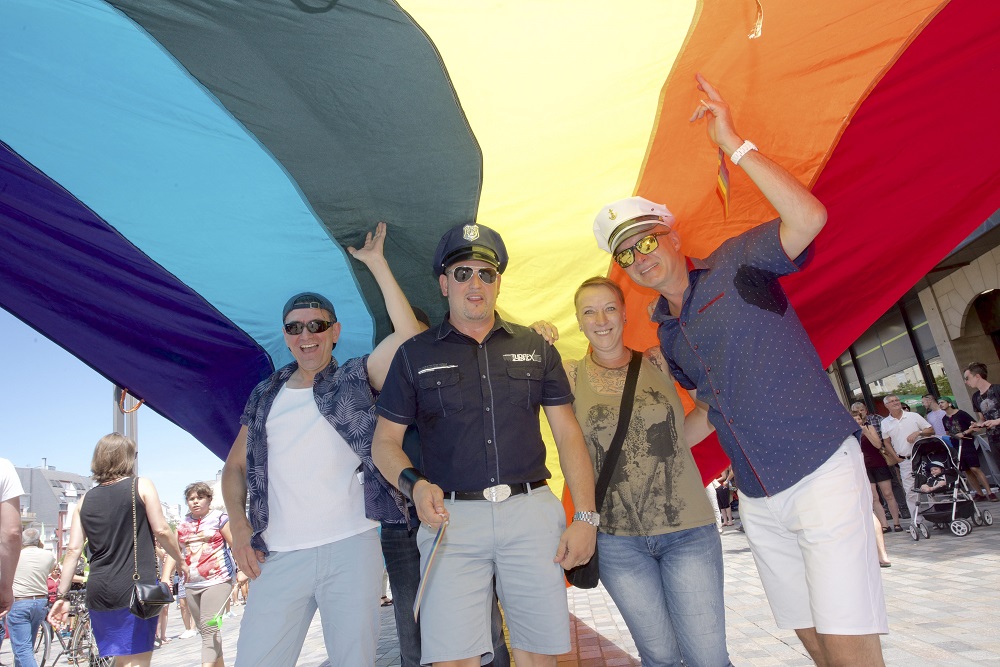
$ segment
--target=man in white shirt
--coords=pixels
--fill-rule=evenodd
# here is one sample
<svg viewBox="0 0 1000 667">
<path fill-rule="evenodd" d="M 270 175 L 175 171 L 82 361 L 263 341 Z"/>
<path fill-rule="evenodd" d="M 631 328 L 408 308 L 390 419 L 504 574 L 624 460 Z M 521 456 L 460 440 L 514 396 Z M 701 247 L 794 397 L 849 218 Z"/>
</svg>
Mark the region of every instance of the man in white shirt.
<svg viewBox="0 0 1000 667">
<path fill-rule="evenodd" d="M 911 518 L 911 524 L 915 525 L 922 522 L 922 518 L 918 516 L 917 509 L 918 494 L 914 487 L 913 471 L 910 460 L 913 444 L 921 438 L 934 435 L 934 427 L 916 412 L 903 412 L 901 400 L 895 394 L 889 394 L 882 400 L 890 414 L 882 420 L 881 428 L 884 442 L 892 446 L 895 452 L 904 460 L 900 463 L 901 481 L 906 494 L 906 500 Z"/>
<path fill-rule="evenodd" d="M 24 492 L 13 464 L 6 459 L 0 459 L 0 618 L 6 615 L 13 603 L 13 581 L 21 549 L 20 497 Z"/>
<path fill-rule="evenodd" d="M 233 554 L 241 571 L 254 581 L 254 595 L 248 599 L 237 646 L 236 667 L 293 667 L 297 662 L 309 625 L 318 608 L 330 664 L 354 667 L 374 667 L 377 657 L 382 559 L 376 522 L 366 517 L 367 499 L 378 495 L 375 467 L 371 460 L 371 440 L 376 424 L 375 401 L 398 345 L 421 329 L 383 254 L 386 225 L 380 222 L 361 249 L 348 248 L 352 256 L 367 265 L 380 287 L 394 330 L 372 353 L 340 363 L 332 354 L 342 328 L 330 299 L 309 291 L 290 298 L 281 314 L 284 340 L 295 360 L 255 387 L 241 419 L 242 427 L 226 461 L 221 481 L 230 521 Z"/>
</svg>

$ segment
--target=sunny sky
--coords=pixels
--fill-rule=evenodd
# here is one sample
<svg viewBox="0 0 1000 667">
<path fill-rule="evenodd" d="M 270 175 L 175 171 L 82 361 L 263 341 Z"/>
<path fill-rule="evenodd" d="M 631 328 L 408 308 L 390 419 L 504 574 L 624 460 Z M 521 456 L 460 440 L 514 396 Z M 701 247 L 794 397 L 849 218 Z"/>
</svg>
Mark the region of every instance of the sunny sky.
<svg viewBox="0 0 1000 667">
<path fill-rule="evenodd" d="M 89 475 L 92 450 L 99 438 L 113 430 L 113 388 L 111 383 L 73 356 L 5 311 L 0 308 L 0 363 L 8 380 L 0 392 L 0 457 L 10 459 L 17 467 L 41 467 L 44 461 L 60 470 Z M 138 413 L 139 474 L 153 481 L 162 499 L 171 503 L 183 503 L 183 490 L 189 482 L 214 479 L 224 463 L 190 435 L 145 406 Z"/>
</svg>

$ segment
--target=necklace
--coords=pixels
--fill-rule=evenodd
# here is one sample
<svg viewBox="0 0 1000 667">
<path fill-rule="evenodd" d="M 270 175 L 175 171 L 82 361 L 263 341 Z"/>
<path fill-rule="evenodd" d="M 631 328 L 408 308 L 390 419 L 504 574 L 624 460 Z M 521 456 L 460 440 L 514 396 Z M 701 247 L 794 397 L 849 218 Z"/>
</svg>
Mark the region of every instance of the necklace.
<svg viewBox="0 0 1000 667">
<path fill-rule="evenodd" d="M 592 362 L 596 365 L 604 369 L 609 370 L 620 370 L 626 366 L 627 366 L 631 358 L 631 352 L 626 348 L 623 353 L 628 357 L 625 362 L 619 365 L 615 366 L 607 366 L 597 361 L 592 350 L 589 356 Z"/>
</svg>

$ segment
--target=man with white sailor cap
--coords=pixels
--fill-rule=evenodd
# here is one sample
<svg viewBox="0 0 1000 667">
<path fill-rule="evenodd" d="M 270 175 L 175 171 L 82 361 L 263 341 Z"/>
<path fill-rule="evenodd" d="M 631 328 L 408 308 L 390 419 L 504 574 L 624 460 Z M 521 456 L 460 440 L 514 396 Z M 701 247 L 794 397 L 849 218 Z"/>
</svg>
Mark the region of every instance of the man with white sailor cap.
<svg viewBox="0 0 1000 667">
<path fill-rule="evenodd" d="M 712 85 L 698 74 L 698 87 L 705 95 L 690 121 L 706 120 L 709 138 L 744 171 L 781 216 L 728 240 L 705 259 L 684 256 L 672 213 L 663 205 L 635 196 L 605 205 L 595 217 L 594 230 L 598 245 L 609 253 L 635 283 L 660 293 L 654 312 L 661 349 L 676 380 L 706 404 L 724 450 L 732 461 L 741 495 L 740 514 L 778 627 L 794 629 L 818 665 L 883 665 L 878 635 L 889 631 L 877 559 L 867 478 L 855 432 L 857 425 L 840 402 L 812 344 L 777 279 L 806 267 L 814 240 L 826 222 L 826 208 L 799 181 L 737 134 L 727 104 Z"/>
<path fill-rule="evenodd" d="M 562 570 L 588 562 L 593 553 L 599 519 L 594 507 L 594 480 L 590 459 L 571 405 L 573 398 L 558 352 L 532 329 L 505 321 L 494 310 L 508 256 L 501 235 L 484 225 L 456 225 L 441 237 L 432 265 L 450 309 L 442 323 L 403 343 L 395 356 L 376 406 L 380 418 L 373 443 L 373 456 L 381 473 L 413 501 L 422 524 L 417 537 L 423 568 L 432 554 L 435 533 L 444 521 L 449 525 L 428 573 L 420 617 L 423 663 L 478 666 L 491 660 L 490 614 L 494 577 L 507 622 L 516 665 L 556 665 L 556 655 L 570 650 L 569 617 Z M 548 472 L 538 418 L 539 407 L 544 409 L 559 451 L 560 464 L 579 511 L 567 529 L 562 504 L 547 487 Z M 415 470 L 401 448 L 406 425 L 416 423 L 420 438 L 422 473 Z"/>
</svg>

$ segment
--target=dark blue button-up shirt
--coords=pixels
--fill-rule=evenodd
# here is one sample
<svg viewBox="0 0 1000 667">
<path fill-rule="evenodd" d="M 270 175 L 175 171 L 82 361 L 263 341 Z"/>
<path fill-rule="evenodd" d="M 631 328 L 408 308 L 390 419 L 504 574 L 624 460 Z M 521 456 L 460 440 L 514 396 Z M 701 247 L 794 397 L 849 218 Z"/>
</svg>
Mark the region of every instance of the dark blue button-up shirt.
<svg viewBox="0 0 1000 667">
<path fill-rule="evenodd" d="M 840 401 L 807 334 L 777 279 L 798 270 L 807 263 L 808 251 L 794 261 L 788 258 L 779 242 L 779 219 L 759 226 L 725 242 L 705 260 L 688 258 L 690 285 L 685 292 L 680 317 L 671 316 L 666 298 L 659 298 L 653 318 L 659 324 L 658 335 L 663 352 L 677 381 L 686 389 L 697 389 L 697 398 L 709 405 L 709 419 L 716 429 L 721 444 L 733 464 L 740 492 L 754 498 L 784 491 L 820 466 L 858 427 Z"/>
<path fill-rule="evenodd" d="M 384 480 L 372 461 L 371 446 L 376 420 L 374 408 L 376 392 L 369 384 L 366 355 L 348 360 L 342 367 L 335 358 L 314 377 L 313 390 L 318 410 L 345 440 L 361 460 L 364 473 L 365 512 L 369 519 L 405 524 L 407 515 L 404 497 Z M 247 427 L 247 485 L 249 500 L 249 518 L 253 531 L 250 545 L 257 550 L 268 553 L 262 534 L 268 525 L 268 481 L 267 418 L 277 394 L 298 367 L 295 361 L 277 371 L 254 388 L 240 421 Z M 303 466 L 309 465 L 310 461 L 302 461 Z"/>
<path fill-rule="evenodd" d="M 424 474 L 446 491 L 478 491 L 497 484 L 531 482 L 551 477 L 545 465 L 545 449 L 539 426 L 539 406 L 569 404 L 574 399 L 557 350 L 529 328 L 504 322 L 497 314 L 495 326 L 481 344 L 452 327 L 448 319 L 404 343 L 396 353 L 377 403 L 377 414 L 398 424 L 417 424 Z"/>
</svg>

